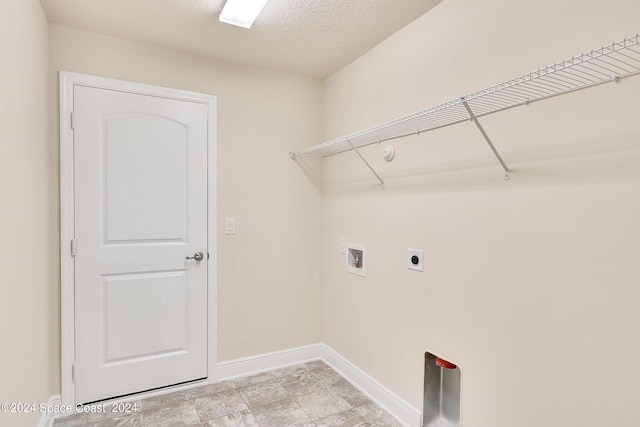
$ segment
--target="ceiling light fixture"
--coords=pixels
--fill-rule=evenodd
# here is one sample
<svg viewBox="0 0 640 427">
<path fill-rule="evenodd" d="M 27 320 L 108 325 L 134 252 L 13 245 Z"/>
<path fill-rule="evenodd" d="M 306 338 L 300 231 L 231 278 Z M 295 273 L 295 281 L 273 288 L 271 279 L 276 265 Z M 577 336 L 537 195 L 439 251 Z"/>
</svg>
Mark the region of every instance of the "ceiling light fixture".
<svg viewBox="0 0 640 427">
<path fill-rule="evenodd" d="M 227 0 L 223 9 L 219 16 L 219 20 L 222 22 L 238 26 L 249 29 L 252 25 L 264 7 L 268 0 Z"/>
</svg>

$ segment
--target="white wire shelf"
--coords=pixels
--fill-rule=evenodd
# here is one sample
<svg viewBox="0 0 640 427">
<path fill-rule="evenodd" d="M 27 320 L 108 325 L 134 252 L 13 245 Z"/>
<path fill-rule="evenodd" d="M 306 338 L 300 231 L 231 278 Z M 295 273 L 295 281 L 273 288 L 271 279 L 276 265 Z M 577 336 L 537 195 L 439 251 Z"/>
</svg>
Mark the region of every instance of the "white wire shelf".
<svg viewBox="0 0 640 427">
<path fill-rule="evenodd" d="M 326 157 L 367 146 L 403 137 L 419 134 L 470 120 L 474 121 L 481 131 L 505 170 L 505 178 L 508 179 L 509 171 L 478 122 L 477 118 L 519 106 L 613 81 L 640 73 L 640 34 L 636 35 L 531 72 L 521 76 L 416 113 L 289 154 L 294 158 L 301 155 L 310 155 Z M 380 177 L 376 174 L 382 184 Z"/>
</svg>

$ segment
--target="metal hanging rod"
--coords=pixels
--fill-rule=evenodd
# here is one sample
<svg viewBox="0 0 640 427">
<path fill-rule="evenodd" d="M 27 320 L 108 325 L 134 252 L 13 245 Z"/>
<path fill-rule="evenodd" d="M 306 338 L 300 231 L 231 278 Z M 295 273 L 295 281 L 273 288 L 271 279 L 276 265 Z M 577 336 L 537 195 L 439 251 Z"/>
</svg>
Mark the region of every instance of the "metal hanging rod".
<svg viewBox="0 0 640 427">
<path fill-rule="evenodd" d="M 500 156 L 477 119 L 484 116 L 541 100 L 614 81 L 640 73 L 640 34 L 625 39 L 539 69 L 515 78 L 442 104 L 330 141 L 289 154 L 293 158 L 300 155 L 310 155 L 326 157 L 374 144 L 408 136 L 414 135 L 471 120 L 476 124 L 487 142 L 505 170 L 505 178 L 508 179 L 509 169 Z M 383 184 L 382 180 L 367 162 L 367 165 Z M 359 156 L 364 159 L 358 151 Z"/>
</svg>

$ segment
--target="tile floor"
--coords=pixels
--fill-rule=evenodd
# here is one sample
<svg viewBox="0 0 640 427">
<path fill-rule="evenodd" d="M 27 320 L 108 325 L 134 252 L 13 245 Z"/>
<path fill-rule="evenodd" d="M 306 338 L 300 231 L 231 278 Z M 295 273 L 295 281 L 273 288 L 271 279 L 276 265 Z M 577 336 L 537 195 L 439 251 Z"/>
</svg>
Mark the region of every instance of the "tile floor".
<svg viewBox="0 0 640 427">
<path fill-rule="evenodd" d="M 400 423 L 374 403 L 331 368 L 320 360 L 298 365 L 146 399 L 136 402 L 139 409 L 132 414 L 116 416 L 112 414 L 79 414 L 57 419 L 53 427 L 179 427 L 183 426 L 214 427 L 355 427 L 401 427 Z"/>
</svg>

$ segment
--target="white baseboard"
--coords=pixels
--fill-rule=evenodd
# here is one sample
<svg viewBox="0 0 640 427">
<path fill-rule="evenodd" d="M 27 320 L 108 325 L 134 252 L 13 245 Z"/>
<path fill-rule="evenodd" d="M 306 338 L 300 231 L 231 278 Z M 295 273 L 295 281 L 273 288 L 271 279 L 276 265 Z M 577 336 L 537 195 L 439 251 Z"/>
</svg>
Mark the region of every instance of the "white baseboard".
<svg viewBox="0 0 640 427">
<path fill-rule="evenodd" d="M 322 348 L 322 359 L 355 386 L 362 391 L 383 408 L 408 427 L 420 427 L 421 419 L 421 411 L 414 407 L 382 384 L 357 367 L 352 363 L 325 344 L 321 344 Z"/>
<path fill-rule="evenodd" d="M 216 381 L 240 377 L 306 362 L 321 359 L 335 370 L 379 405 L 390 413 L 407 427 L 420 427 L 421 412 L 403 399 L 350 362 L 325 344 L 321 343 L 291 349 L 242 358 L 218 363 L 214 375 Z M 43 414 L 37 427 L 52 427 L 55 414 Z M 61 397 L 57 395 L 49 398 L 49 404 L 61 404 Z M 160 391 L 154 394 L 164 393 Z"/>
<path fill-rule="evenodd" d="M 43 413 L 38 424 L 38 427 L 52 427 L 54 422 L 55 413 Z M 54 395 L 49 398 L 47 403 L 47 407 L 59 406 L 62 404 L 61 395 Z"/>
<path fill-rule="evenodd" d="M 215 380 L 223 380 L 231 378 L 245 376 L 287 366 L 301 363 L 322 358 L 322 344 L 314 344 L 306 346 L 242 358 L 218 363 L 215 375 Z"/>
<path fill-rule="evenodd" d="M 355 386 L 408 427 L 420 427 L 421 412 L 403 399 L 367 374 L 325 344 L 321 343 L 302 347 L 259 355 L 218 363 L 217 368 L 216 379 L 221 380 L 244 376 L 314 360 L 320 359 L 333 368 Z"/>
</svg>

